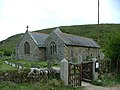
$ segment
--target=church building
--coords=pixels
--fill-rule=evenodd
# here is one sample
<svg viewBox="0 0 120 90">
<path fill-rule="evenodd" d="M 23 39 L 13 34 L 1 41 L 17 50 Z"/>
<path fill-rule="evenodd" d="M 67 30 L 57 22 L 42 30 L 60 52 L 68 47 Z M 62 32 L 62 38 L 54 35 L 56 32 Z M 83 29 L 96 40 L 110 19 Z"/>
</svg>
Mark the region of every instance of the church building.
<svg viewBox="0 0 120 90">
<path fill-rule="evenodd" d="M 18 45 L 16 49 L 16 58 L 22 60 L 38 61 L 49 60 L 56 60 L 60 61 L 65 58 L 70 61 L 74 61 L 77 60 L 78 56 L 78 55 L 82 55 L 84 61 L 85 60 L 88 58 L 96 57 L 96 59 L 99 55 L 99 52 L 100 46 L 92 39 L 84 37 L 77 36 L 69 34 L 64 33 L 58 28 L 57 28 L 54 30 L 49 34 L 34 32 L 32 32 L 26 31 L 24 35 Z"/>
</svg>

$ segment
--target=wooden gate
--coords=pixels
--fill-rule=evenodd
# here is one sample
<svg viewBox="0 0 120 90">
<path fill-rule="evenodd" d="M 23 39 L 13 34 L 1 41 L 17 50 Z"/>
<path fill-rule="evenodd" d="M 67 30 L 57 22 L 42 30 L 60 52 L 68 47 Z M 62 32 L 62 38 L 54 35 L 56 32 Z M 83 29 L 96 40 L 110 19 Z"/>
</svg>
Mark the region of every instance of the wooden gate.
<svg viewBox="0 0 120 90">
<path fill-rule="evenodd" d="M 81 72 L 82 65 L 80 64 L 69 63 L 68 66 L 68 84 L 73 86 L 74 87 L 81 86 L 82 76 L 82 70 Z"/>
<path fill-rule="evenodd" d="M 90 82 L 93 78 L 93 62 L 89 62 L 85 63 L 82 63 L 82 80 Z"/>
</svg>

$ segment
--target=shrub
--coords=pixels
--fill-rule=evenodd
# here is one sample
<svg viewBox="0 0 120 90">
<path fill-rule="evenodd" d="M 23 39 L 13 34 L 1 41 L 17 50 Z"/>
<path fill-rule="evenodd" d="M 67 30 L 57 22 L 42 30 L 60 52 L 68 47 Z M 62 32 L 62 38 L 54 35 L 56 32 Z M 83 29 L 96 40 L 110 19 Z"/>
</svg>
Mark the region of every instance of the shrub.
<svg viewBox="0 0 120 90">
<path fill-rule="evenodd" d="M 11 56 L 12 52 L 12 51 L 8 49 L 9 50 L 4 50 L 4 51 L 3 55 L 6 56 Z"/>
</svg>

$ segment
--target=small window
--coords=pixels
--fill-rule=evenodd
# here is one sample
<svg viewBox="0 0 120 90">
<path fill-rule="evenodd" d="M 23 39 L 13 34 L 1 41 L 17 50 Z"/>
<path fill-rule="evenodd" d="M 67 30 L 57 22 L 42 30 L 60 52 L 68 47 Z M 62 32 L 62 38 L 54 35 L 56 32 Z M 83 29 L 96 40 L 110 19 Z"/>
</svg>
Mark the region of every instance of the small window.
<svg viewBox="0 0 120 90">
<path fill-rule="evenodd" d="M 91 52 L 90 57 L 93 57 L 93 54 Z"/>
<path fill-rule="evenodd" d="M 56 43 L 52 41 L 50 44 L 50 52 L 52 56 L 54 54 L 57 53 L 57 48 Z"/>
<path fill-rule="evenodd" d="M 30 54 L 30 44 L 27 42 L 25 42 L 24 47 L 24 54 Z"/>
</svg>

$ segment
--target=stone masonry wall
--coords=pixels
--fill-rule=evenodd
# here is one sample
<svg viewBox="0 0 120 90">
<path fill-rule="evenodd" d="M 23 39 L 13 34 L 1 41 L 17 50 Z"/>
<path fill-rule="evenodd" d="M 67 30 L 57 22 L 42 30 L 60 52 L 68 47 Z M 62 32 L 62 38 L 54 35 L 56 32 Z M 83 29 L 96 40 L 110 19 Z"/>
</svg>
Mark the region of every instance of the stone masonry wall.
<svg viewBox="0 0 120 90">
<path fill-rule="evenodd" d="M 77 60 L 78 58 L 78 54 L 81 54 L 83 56 L 83 60 L 87 59 L 87 57 L 92 57 L 90 58 L 95 57 L 97 57 L 97 48 L 90 48 L 84 47 L 70 46 L 65 46 L 64 50 L 65 48 L 65 55 L 66 59 L 71 61 L 72 59 Z"/>
<path fill-rule="evenodd" d="M 23 38 L 18 46 L 16 51 L 16 55 L 17 59 L 20 59 L 34 61 L 45 60 L 45 49 L 43 48 L 38 48 L 38 47 L 32 38 L 29 34 L 30 33 L 26 32 Z M 25 42 L 28 42 L 30 45 L 30 54 L 24 54 L 24 46 Z"/>
<path fill-rule="evenodd" d="M 54 32 L 50 33 L 50 34 L 46 41 L 46 59 L 49 60 L 56 60 L 61 61 L 64 57 L 64 47 L 65 45 L 61 38 Z M 51 53 L 50 50 L 50 44 L 53 40 L 56 44 L 57 48 L 57 53 L 53 55 L 49 54 Z"/>
</svg>

